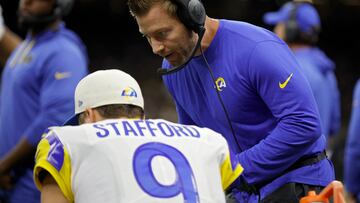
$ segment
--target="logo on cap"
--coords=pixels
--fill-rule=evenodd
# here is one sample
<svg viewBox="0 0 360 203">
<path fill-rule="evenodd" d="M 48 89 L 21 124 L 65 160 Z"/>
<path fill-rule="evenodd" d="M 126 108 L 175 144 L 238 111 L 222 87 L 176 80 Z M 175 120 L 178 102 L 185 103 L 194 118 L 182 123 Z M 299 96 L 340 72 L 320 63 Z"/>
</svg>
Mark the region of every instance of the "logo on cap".
<svg viewBox="0 0 360 203">
<path fill-rule="evenodd" d="M 122 91 L 121 96 L 130 97 L 135 97 L 135 98 L 137 97 L 137 93 L 136 92 L 133 88 L 129 87 L 127 87 Z"/>
</svg>

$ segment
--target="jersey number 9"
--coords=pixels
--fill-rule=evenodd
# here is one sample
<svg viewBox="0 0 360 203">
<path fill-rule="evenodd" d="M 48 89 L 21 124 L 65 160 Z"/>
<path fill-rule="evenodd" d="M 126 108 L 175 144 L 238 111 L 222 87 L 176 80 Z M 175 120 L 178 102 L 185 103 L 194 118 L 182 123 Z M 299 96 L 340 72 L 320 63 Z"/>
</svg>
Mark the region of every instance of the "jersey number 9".
<svg viewBox="0 0 360 203">
<path fill-rule="evenodd" d="M 154 197 L 163 198 L 169 198 L 174 197 L 181 193 L 183 194 L 184 202 L 191 203 L 198 203 L 199 199 L 197 190 L 196 183 L 192 170 L 188 161 L 182 153 L 177 149 L 171 146 L 161 143 L 155 142 L 151 142 L 140 146 L 136 149 L 133 160 L 133 164 L 134 174 L 136 178 L 137 182 L 144 192 Z M 176 178 L 173 183 L 168 185 L 164 185 L 159 182 L 154 175 L 153 170 L 151 166 L 152 159 L 156 156 L 160 156 L 164 157 L 170 161 L 175 168 L 176 172 Z"/>
</svg>

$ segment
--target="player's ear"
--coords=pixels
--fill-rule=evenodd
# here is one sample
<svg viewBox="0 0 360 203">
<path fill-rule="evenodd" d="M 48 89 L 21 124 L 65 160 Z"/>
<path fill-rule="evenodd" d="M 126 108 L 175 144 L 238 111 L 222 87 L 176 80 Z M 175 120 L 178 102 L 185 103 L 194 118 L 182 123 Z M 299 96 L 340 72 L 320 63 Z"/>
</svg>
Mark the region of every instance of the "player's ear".
<svg viewBox="0 0 360 203">
<path fill-rule="evenodd" d="M 101 116 L 101 115 L 97 109 L 93 108 L 90 108 L 86 109 L 84 113 L 85 113 L 85 120 L 84 118 L 85 123 L 94 123 L 105 119 Z"/>
<path fill-rule="evenodd" d="M 84 111 L 84 123 L 91 123 L 96 122 L 94 109 L 88 108 Z"/>
</svg>

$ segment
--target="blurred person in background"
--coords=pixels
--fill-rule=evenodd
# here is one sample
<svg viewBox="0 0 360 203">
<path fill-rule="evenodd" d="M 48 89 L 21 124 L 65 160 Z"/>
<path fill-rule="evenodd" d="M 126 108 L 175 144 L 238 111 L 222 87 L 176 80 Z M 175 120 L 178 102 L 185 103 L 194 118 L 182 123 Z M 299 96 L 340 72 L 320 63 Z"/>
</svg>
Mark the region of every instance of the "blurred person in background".
<svg viewBox="0 0 360 203">
<path fill-rule="evenodd" d="M 140 31 L 147 40 L 154 53 L 164 58 L 162 67 L 159 71 L 163 76 L 164 82 L 175 102 L 180 123 L 208 127 L 224 135 L 244 169 L 241 179 L 228 196 L 228 200 L 235 200 L 241 202 L 296 202 L 310 190 L 319 191 L 334 179 L 334 173 L 331 161 L 327 159 L 325 154 L 326 140 L 320 129 L 320 117 L 308 82 L 300 71 L 296 60 L 287 45 L 273 33 L 265 29 L 243 22 L 222 19 L 221 20 L 208 17 L 201 2 L 197 0 L 128 0 L 130 11 L 137 23 Z"/>
<path fill-rule="evenodd" d="M 319 36 L 321 25 L 319 14 L 310 1 L 295 1 L 284 4 L 278 11 L 266 13 L 264 16 L 264 22 L 270 25 L 275 25 L 274 32 L 287 43 L 292 50 L 300 66 L 301 70 L 304 74 L 309 82 L 318 107 L 321 120 L 322 132 L 328 140 L 327 155 L 331 157 L 334 140 L 333 136 L 338 134 L 341 126 L 340 103 L 340 95 L 334 70 L 335 70 L 335 66 L 332 60 L 327 57 L 323 51 L 316 46 Z"/>
<path fill-rule="evenodd" d="M 350 122 L 348 130 L 347 142 L 345 147 L 344 168 L 344 180 L 346 189 L 348 194 L 348 199 L 349 197 L 348 203 L 360 203 L 360 80 L 358 80 L 355 87 L 353 95 L 352 109 Z"/>
<path fill-rule="evenodd" d="M 26 39 L 22 39 L 6 27 L 1 12 L 0 19 L 0 62 L 4 67 L 2 73 L 0 104 L 0 196 L 1 201 L 15 203 L 36 203 L 40 201 L 40 194 L 32 181 L 32 172 L 35 150 L 43 132 L 50 126 L 62 124 L 73 112 L 73 98 L 75 87 L 79 80 L 87 74 L 87 56 L 86 49 L 79 37 L 73 32 L 67 29 L 62 21 L 62 17 L 69 12 L 73 4 L 73 0 L 20 0 L 18 8 L 18 21 L 20 28 L 27 32 Z"/>
</svg>

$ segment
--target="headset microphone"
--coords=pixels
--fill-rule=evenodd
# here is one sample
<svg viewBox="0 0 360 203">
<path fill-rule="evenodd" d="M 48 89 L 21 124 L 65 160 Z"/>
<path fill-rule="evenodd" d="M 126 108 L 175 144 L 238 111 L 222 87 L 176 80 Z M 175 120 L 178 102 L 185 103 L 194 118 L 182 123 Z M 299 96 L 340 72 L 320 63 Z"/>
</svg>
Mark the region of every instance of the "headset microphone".
<svg viewBox="0 0 360 203">
<path fill-rule="evenodd" d="M 163 75 L 171 74 L 176 72 L 179 71 L 185 67 L 195 54 L 197 50 L 198 50 L 201 45 L 201 41 L 203 37 L 205 32 L 205 28 L 203 26 L 198 33 L 198 38 L 197 42 L 192 51 L 190 55 L 184 63 L 178 66 L 174 67 L 168 69 L 160 68 L 157 70 L 158 74 Z"/>
</svg>

